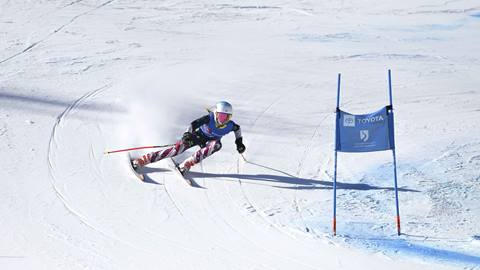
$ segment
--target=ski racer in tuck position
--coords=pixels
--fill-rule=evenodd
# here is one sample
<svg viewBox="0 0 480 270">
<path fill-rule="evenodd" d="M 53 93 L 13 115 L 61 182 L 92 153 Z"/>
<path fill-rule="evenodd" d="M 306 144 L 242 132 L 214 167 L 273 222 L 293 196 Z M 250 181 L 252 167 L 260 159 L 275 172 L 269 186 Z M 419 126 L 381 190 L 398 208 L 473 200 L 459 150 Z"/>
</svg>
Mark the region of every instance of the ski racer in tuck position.
<svg viewBox="0 0 480 270">
<path fill-rule="evenodd" d="M 231 104 L 225 101 L 222 101 L 217 103 L 213 111 L 206 115 L 193 121 L 187 131 L 183 134 L 182 139 L 178 141 L 172 146 L 168 148 L 146 154 L 141 157 L 131 161 L 133 166 L 136 171 L 145 165 L 178 155 L 190 148 L 197 145 L 201 148 L 194 152 L 193 155 L 186 159 L 179 165 L 179 169 L 182 174 L 190 170 L 190 168 L 204 159 L 221 149 L 221 138 L 232 131 L 234 132 L 236 138 L 235 142 L 237 150 L 241 155 L 245 150 L 245 146 L 242 142 L 241 127 L 231 120 L 233 111 Z"/>
</svg>

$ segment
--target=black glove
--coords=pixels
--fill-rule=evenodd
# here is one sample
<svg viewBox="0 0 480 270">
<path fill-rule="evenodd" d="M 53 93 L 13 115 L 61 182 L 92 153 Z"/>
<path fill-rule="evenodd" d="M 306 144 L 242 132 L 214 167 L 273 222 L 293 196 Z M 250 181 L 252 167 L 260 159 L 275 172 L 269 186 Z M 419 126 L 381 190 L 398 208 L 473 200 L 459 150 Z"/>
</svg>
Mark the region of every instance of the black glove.
<svg viewBox="0 0 480 270">
<path fill-rule="evenodd" d="M 193 134 L 189 132 L 185 132 L 182 137 L 182 139 L 183 143 L 189 146 L 193 146 L 195 143 L 195 139 Z"/>
<path fill-rule="evenodd" d="M 235 143 L 237 147 L 237 151 L 241 154 L 245 151 L 246 147 L 245 146 L 242 142 L 242 138 L 239 138 L 235 140 Z"/>
</svg>

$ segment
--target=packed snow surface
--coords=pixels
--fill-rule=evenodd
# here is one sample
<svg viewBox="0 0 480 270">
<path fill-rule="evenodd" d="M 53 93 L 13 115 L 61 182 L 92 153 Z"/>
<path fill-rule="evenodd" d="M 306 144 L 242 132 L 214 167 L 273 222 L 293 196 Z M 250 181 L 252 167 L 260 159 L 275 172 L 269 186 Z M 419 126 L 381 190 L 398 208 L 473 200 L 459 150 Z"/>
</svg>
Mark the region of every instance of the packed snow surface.
<svg viewBox="0 0 480 270">
<path fill-rule="evenodd" d="M 227 0 L 185 1 L 174 0 L 36 1 L 1 1 L 0 11 L 0 269 L 464 269 L 480 269 L 480 2 L 472 0 L 338 1 Z M 236 152 L 233 134 L 222 139 L 223 149 L 194 168 L 190 174 L 198 186 L 189 188 L 163 161 L 148 166 L 145 184 L 139 181 L 129 172 L 125 154 L 104 155 L 104 150 L 174 143 L 192 120 L 206 114 L 205 108 L 225 99 L 234 104 L 234 119 L 241 127 L 246 147 L 245 160 Z M 342 73 L 341 109 L 360 114 L 375 111 L 388 103 L 387 69 L 392 71 L 402 236 L 396 236 L 392 152 L 338 155 L 337 236 L 332 236 L 332 202 L 333 150 L 337 73 Z M 178 161 L 192 153 L 189 149 Z"/>
</svg>

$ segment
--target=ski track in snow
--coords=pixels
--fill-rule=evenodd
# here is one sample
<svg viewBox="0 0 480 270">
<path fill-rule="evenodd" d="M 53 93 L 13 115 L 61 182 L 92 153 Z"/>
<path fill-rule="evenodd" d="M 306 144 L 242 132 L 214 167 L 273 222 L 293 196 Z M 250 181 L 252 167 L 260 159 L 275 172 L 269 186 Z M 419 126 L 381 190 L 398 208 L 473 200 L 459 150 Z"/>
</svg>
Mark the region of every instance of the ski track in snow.
<svg viewBox="0 0 480 270">
<path fill-rule="evenodd" d="M 184 219 L 188 222 L 189 226 L 192 230 L 196 232 L 195 234 L 201 236 L 205 237 L 210 241 L 208 242 L 214 243 L 216 247 L 226 252 L 232 256 L 242 256 L 242 260 L 243 259 L 247 261 L 251 261 L 253 264 L 257 264 L 249 258 L 241 255 L 242 254 L 236 254 L 230 248 L 219 242 L 212 237 L 210 237 L 204 232 L 200 230 L 196 229 L 195 223 L 191 219 L 192 213 L 187 214 L 185 209 L 190 208 L 187 206 L 182 207 L 180 201 L 174 198 L 178 196 L 170 195 L 171 191 L 168 191 L 167 186 L 170 184 L 165 183 L 165 188 L 170 198 Z M 173 182 L 176 187 L 182 189 L 189 188 L 191 187 L 185 187 L 185 185 L 178 177 L 174 175 L 169 180 Z M 234 228 L 224 220 L 222 218 L 222 223 L 226 224 L 233 232 L 236 232 Z M 203 210 L 207 211 L 209 210 L 215 212 L 213 207 L 206 208 L 205 206 L 202 206 Z M 221 218 L 217 213 L 211 217 L 217 216 Z M 182 201 L 185 201 L 186 197 L 183 197 Z M 208 197 L 206 194 L 205 196 L 208 201 Z M 267 269 L 275 269 L 269 267 Z M 263 267 L 267 267 L 264 264 Z"/>
<path fill-rule="evenodd" d="M 92 9 L 77 15 L 73 17 L 66 23 L 60 26 L 47 35 L 41 39 L 32 43 L 27 47 L 21 51 L 6 58 L 2 60 L 0 60 L 0 64 L 2 64 L 6 62 L 24 54 L 30 51 L 37 46 L 42 43 L 49 39 L 60 31 L 73 23 L 78 19 L 103 7 L 111 3 L 116 0 L 109 0 L 99 5 Z"/>
<path fill-rule="evenodd" d="M 163 184 L 164 182 L 163 188 L 171 202 L 172 202 L 175 208 L 182 217 L 182 219 L 186 221 L 190 230 L 197 233 L 197 234 L 201 234 L 202 232 L 196 229 L 194 225 L 194 224 L 184 212 L 178 202 L 174 198 L 174 197 L 171 193 L 168 188 L 168 185 L 166 180 L 166 176 L 163 176 Z M 170 180 L 174 181 L 178 179 L 172 179 L 176 177 L 177 176 L 172 176 Z M 185 246 L 182 245 L 182 249 L 183 248 L 188 250 L 189 248 Z"/>
<path fill-rule="evenodd" d="M 77 107 L 88 100 L 88 98 L 92 97 L 103 91 L 109 87 L 107 85 L 102 87 L 94 90 L 87 93 L 75 101 L 68 107 L 58 116 L 55 124 L 52 130 L 50 138 L 47 158 L 48 166 L 51 177 L 51 183 L 52 187 L 55 191 L 59 198 L 67 209 L 69 211 L 74 215 L 78 217 L 81 221 L 91 228 L 97 230 L 93 227 L 87 222 L 86 222 L 84 217 L 78 213 L 70 206 L 66 197 L 61 193 L 57 187 L 56 183 L 58 180 L 55 175 L 55 171 L 54 150 L 56 144 L 58 129 L 61 129 L 61 125 L 66 121 L 69 114 Z"/>
<path fill-rule="evenodd" d="M 213 204 L 208 194 L 210 193 L 207 191 L 209 188 L 213 188 L 213 185 L 211 186 L 206 183 L 209 182 L 204 179 L 203 180 L 203 186 L 206 188 L 202 191 L 208 203 L 208 207 L 204 209 L 211 209 L 215 216 L 219 218 L 221 222 L 227 226 L 229 230 L 231 230 L 230 234 L 240 235 L 242 239 L 260 248 L 265 252 L 268 252 L 268 250 L 258 245 L 238 230 L 224 218 L 222 216 L 219 212 L 215 210 L 216 206 L 217 205 Z M 201 162 L 200 166 L 202 173 L 205 173 L 203 162 Z M 270 269 L 275 269 L 274 267 L 270 267 L 266 265 L 261 266 Z M 221 182 L 217 181 L 216 185 L 219 185 L 220 183 Z M 251 260 L 250 257 L 249 260 Z"/>
<path fill-rule="evenodd" d="M 316 135 L 320 127 L 323 123 L 326 120 L 331 116 L 327 114 L 327 115 L 321 119 L 319 123 L 316 126 L 313 133 L 308 142 L 306 145 L 299 162 L 298 165 L 297 173 L 296 173 L 298 177 L 302 177 L 301 176 L 302 169 L 306 159 L 311 152 L 310 150 L 312 146 Z M 299 190 L 301 189 L 297 188 L 301 186 L 297 185 L 296 185 L 297 189 L 295 191 L 295 196 L 294 200 L 295 208 L 299 215 L 304 225 L 305 230 L 310 233 L 310 232 L 317 237 L 320 238 L 322 237 L 314 230 L 316 229 L 311 229 L 309 228 L 305 219 L 302 214 L 302 210 L 300 208 L 297 198 Z"/>
<path fill-rule="evenodd" d="M 212 209 L 216 216 L 220 218 L 222 222 L 228 226 L 236 235 L 240 235 L 243 239 L 254 246 L 258 247 L 273 258 L 274 261 L 286 259 L 298 265 L 302 265 L 310 269 L 316 269 L 316 267 L 304 263 L 288 256 L 281 256 L 272 252 L 266 247 L 263 246 L 259 243 L 237 229 L 224 218 L 222 216 L 219 212 L 215 210 L 217 204 L 213 204 L 208 194 L 210 193 L 206 191 L 215 187 L 223 186 L 227 185 L 228 180 L 212 181 L 212 185 L 208 185 L 206 180 L 204 178 L 204 183 L 205 187 L 211 187 L 204 190 L 204 194 L 209 204 L 208 209 Z M 278 229 L 278 226 L 268 220 L 265 216 L 260 214 L 258 210 L 249 202 L 242 187 L 242 193 L 245 197 L 244 198 L 249 205 L 250 205 L 249 210 L 250 213 L 254 213 L 259 216 L 270 226 L 287 235 L 291 237 L 293 235 L 286 233 L 282 230 Z M 229 189 L 227 191 L 230 202 L 235 205 L 233 198 Z M 261 225 L 259 224 L 250 222 L 250 219 L 245 219 L 245 215 L 240 215 L 245 221 L 251 223 L 255 225 Z M 232 166 L 223 171 L 223 173 L 230 173 L 232 170 Z M 214 194 L 223 194 L 224 192 L 218 188 Z M 206 173 L 202 162 L 201 167 L 202 173 Z M 237 161 L 237 170 L 239 174 L 240 172 Z M 241 184 L 241 179 L 236 179 Z M 270 269 L 276 269 L 273 267 L 267 267 Z M 265 265 L 262 267 L 266 267 Z"/>
<path fill-rule="evenodd" d="M 280 95 L 257 115 L 251 125 L 251 129 L 254 129 L 258 122 L 263 118 L 265 114 L 269 111 L 277 104 L 281 101 L 287 99 L 290 95 Z M 283 233 L 288 235 L 293 238 L 296 238 L 292 234 L 281 229 L 276 225 L 275 226 L 274 222 L 268 221 L 268 218 L 260 214 L 259 210 L 254 207 L 248 198 L 243 188 L 241 179 L 237 179 L 247 202 L 254 211 L 260 215 L 267 221 L 276 228 Z M 294 194 L 293 204 L 294 208 L 307 231 L 309 230 L 302 215 L 298 205 L 297 199 Z M 298 177 L 300 172 L 300 168 L 307 153 L 304 153 L 304 157 L 299 161 L 299 168 L 297 173 Z M 291 91 L 291 93 L 295 93 L 299 88 L 304 87 L 303 83 Z M 255 142 L 255 136 L 248 140 L 253 143 Z M 282 173 L 289 177 L 294 177 L 293 175 Z M 308 145 L 305 149 L 305 151 L 308 151 Z M 316 127 L 314 134 L 315 135 L 317 129 Z M 237 167 L 237 168 L 240 173 L 239 167 Z M 322 120 L 319 125 L 324 121 Z M 298 187 L 298 185 L 295 186 Z"/>
<path fill-rule="evenodd" d="M 136 249 L 143 250 L 143 249 L 124 241 L 105 232 L 92 224 L 87 217 L 82 214 L 72 206 L 67 197 L 60 190 L 57 185 L 58 179 L 56 175 L 55 152 L 57 141 L 58 132 L 68 120 L 68 116 L 75 111 L 77 107 L 88 102 L 88 100 L 108 89 L 111 85 L 106 85 L 92 91 L 88 92 L 76 100 L 59 115 L 51 133 L 48 150 L 47 160 L 49 171 L 51 178 L 51 186 L 58 198 L 60 199 L 66 210 L 79 220 L 83 224 L 94 231 L 106 237 L 107 238 L 123 244 L 127 245 Z"/>
<path fill-rule="evenodd" d="M 248 197 L 243 186 L 242 180 L 239 178 L 237 179 L 240 188 L 245 199 L 247 203 L 253 212 L 257 213 L 264 220 L 273 227 L 284 234 L 288 235 L 289 237 L 296 238 L 291 233 L 284 230 L 273 222 L 269 220 L 266 216 L 261 214 L 263 211 L 258 210 L 252 203 Z M 257 124 L 264 116 L 271 109 L 282 100 L 286 99 L 289 96 L 279 96 L 255 117 L 255 119 L 251 125 L 253 130 Z M 295 207 L 294 208 L 297 212 L 301 219 L 303 220 L 299 211 L 296 200 L 294 200 L 293 203 Z M 248 140 L 253 144 L 254 144 L 256 140 L 256 136 L 255 135 Z M 240 174 L 240 169 L 237 164 L 237 170 Z M 292 175 L 286 174 L 287 176 L 292 177 Z M 298 86 L 296 90 L 301 86 Z M 285 172 L 280 172 L 283 173 Z"/>
</svg>

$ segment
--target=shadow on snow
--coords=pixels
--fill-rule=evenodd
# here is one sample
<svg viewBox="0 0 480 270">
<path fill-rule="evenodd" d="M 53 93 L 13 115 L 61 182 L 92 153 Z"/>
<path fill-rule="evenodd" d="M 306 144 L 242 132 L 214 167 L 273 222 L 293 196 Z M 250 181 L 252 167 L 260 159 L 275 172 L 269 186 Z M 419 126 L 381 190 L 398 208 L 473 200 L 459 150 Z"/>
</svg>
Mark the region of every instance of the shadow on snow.
<svg viewBox="0 0 480 270">
<path fill-rule="evenodd" d="M 272 183 L 280 183 L 293 185 L 290 187 L 272 185 L 273 187 L 287 189 L 301 189 L 305 190 L 312 189 L 333 189 L 333 181 L 327 181 L 297 177 L 280 170 L 249 161 L 246 161 L 246 163 L 271 170 L 282 174 L 284 175 L 262 174 L 218 174 L 212 173 L 190 172 L 189 174 L 194 178 L 227 178 L 258 181 L 262 181 Z M 361 183 L 343 183 L 337 181 L 337 189 L 360 190 L 394 190 L 394 187 L 382 187 Z M 418 190 L 403 188 L 398 188 L 398 191 L 407 192 L 419 192 Z"/>
<path fill-rule="evenodd" d="M 58 111 L 71 106 L 74 100 L 63 100 L 44 97 L 36 96 L 30 96 L 8 92 L 4 88 L 0 88 L 0 103 L 3 108 L 9 108 L 15 110 L 22 110 L 35 111 L 40 113 L 53 114 L 57 114 Z M 98 113 L 123 113 L 127 111 L 122 108 L 106 102 L 90 102 L 79 105 L 78 109 L 92 113 L 98 117 Z M 81 115 L 76 117 L 81 118 Z"/>
<path fill-rule="evenodd" d="M 471 265 L 480 265 L 480 257 L 478 256 L 467 254 L 462 252 L 444 249 L 437 247 L 432 247 L 420 244 L 415 243 L 405 239 L 372 238 L 366 238 L 368 239 L 363 239 L 369 246 L 373 245 L 379 248 L 386 250 L 387 252 L 392 251 L 396 254 L 402 254 L 412 256 L 416 256 L 421 257 L 427 259 L 431 259 L 450 262 L 455 263 L 459 263 Z"/>
</svg>

